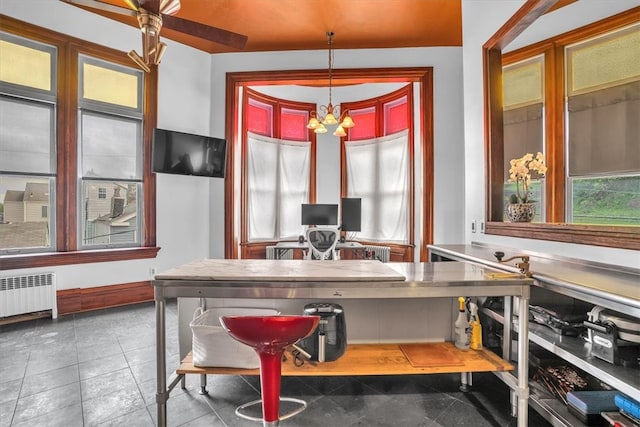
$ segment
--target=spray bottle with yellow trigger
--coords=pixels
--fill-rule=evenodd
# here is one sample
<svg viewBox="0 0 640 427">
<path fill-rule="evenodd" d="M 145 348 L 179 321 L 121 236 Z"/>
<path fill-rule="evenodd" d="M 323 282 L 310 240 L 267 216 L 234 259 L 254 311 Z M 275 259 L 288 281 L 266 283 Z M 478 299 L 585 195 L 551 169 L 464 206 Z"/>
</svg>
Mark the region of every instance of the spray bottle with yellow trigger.
<svg viewBox="0 0 640 427">
<path fill-rule="evenodd" d="M 482 329 L 479 318 L 478 313 L 478 305 L 470 301 L 469 305 L 470 313 L 470 320 L 469 324 L 470 330 L 470 348 L 476 350 L 480 350 L 483 348 L 482 339 Z"/>
<path fill-rule="evenodd" d="M 454 323 L 454 344 L 457 348 L 465 350 L 470 347 L 470 324 L 467 316 L 464 297 L 459 297 L 458 300 L 459 306 L 458 311 L 458 315 Z"/>
</svg>

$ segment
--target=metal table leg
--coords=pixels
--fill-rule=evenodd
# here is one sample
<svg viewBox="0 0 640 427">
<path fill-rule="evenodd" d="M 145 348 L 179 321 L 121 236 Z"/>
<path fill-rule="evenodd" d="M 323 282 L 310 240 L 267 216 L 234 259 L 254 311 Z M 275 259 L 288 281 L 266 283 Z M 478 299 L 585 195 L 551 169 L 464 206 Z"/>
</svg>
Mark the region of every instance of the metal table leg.
<svg viewBox="0 0 640 427">
<path fill-rule="evenodd" d="M 527 289 L 520 298 L 518 326 L 518 388 L 517 392 L 518 396 L 518 418 L 517 423 L 518 427 L 527 427 L 528 421 L 528 402 L 529 398 L 528 373 L 528 364 L 529 346 L 528 333 L 529 311 L 529 290 Z M 505 329 L 508 327 L 505 324 Z"/>
<path fill-rule="evenodd" d="M 156 329 L 156 363 L 157 391 L 156 395 L 157 409 L 157 425 L 160 427 L 166 427 L 167 423 L 167 413 L 166 402 L 168 398 L 168 392 L 166 386 L 166 348 L 165 344 L 166 339 L 165 330 L 165 314 L 166 302 L 163 293 L 162 288 L 156 286 L 154 291 L 155 299 Z"/>
</svg>

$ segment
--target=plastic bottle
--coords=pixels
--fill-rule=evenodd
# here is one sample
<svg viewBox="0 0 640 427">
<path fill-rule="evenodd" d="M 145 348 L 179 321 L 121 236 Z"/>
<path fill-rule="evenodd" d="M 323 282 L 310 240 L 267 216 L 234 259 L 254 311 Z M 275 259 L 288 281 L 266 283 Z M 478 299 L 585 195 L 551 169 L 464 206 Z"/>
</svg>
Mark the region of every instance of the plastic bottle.
<svg viewBox="0 0 640 427">
<path fill-rule="evenodd" d="M 480 350 L 483 348 L 482 337 L 482 329 L 479 318 L 478 313 L 478 305 L 472 302 L 469 305 L 471 314 L 469 323 L 471 332 L 470 333 L 470 348 L 474 350 Z"/>
<path fill-rule="evenodd" d="M 470 336 L 469 321 L 467 317 L 465 306 L 465 297 L 459 297 L 458 300 L 459 305 L 459 309 L 458 316 L 454 323 L 454 344 L 457 348 L 465 350 L 470 347 Z"/>
</svg>

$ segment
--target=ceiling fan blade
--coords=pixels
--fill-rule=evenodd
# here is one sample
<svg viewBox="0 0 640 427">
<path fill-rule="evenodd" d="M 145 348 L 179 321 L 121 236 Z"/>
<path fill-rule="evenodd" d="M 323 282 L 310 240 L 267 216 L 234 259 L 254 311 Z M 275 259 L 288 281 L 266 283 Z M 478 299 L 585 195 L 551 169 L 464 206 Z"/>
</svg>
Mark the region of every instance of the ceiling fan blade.
<svg viewBox="0 0 640 427">
<path fill-rule="evenodd" d="M 206 40 L 221 44 L 238 49 L 244 49 L 248 40 L 247 36 L 222 29 L 205 25 L 197 22 L 185 20 L 174 16 L 163 15 L 163 25 L 165 28 L 177 31 Z"/>
<path fill-rule="evenodd" d="M 98 9 L 109 12 L 132 16 L 137 16 L 137 11 L 113 5 L 107 3 L 103 3 L 96 0 L 61 0 L 63 2 L 78 6 L 91 8 Z"/>
<path fill-rule="evenodd" d="M 128 5 L 130 9 L 137 11 L 140 7 L 140 3 L 136 0 L 123 0 L 125 4 L 127 4 Z"/>
<path fill-rule="evenodd" d="M 160 5 L 160 12 L 164 15 L 174 15 L 179 12 L 181 7 L 180 0 L 161 0 Z"/>
</svg>

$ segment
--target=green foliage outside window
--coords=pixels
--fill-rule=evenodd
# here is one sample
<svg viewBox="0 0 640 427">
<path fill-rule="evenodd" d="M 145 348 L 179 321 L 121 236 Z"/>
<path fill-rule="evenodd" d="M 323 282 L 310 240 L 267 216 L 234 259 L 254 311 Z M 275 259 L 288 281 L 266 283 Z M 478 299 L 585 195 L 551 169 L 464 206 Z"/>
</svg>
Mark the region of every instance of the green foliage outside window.
<svg viewBox="0 0 640 427">
<path fill-rule="evenodd" d="M 640 175 L 634 176 L 605 177 L 591 178 L 580 178 L 572 180 L 572 218 L 570 222 L 578 224 L 623 225 L 640 225 Z"/>
</svg>

